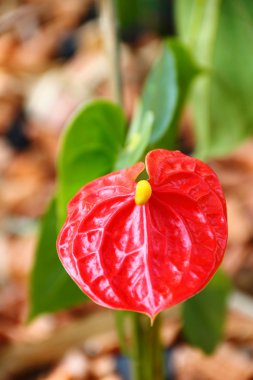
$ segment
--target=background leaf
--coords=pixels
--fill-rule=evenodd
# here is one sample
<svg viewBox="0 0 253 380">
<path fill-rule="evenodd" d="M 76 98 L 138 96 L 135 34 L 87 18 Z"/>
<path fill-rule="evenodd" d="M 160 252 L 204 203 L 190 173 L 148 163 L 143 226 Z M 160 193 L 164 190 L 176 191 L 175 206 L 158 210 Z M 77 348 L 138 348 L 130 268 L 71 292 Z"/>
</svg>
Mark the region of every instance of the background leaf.
<svg viewBox="0 0 253 380">
<path fill-rule="evenodd" d="M 178 122 L 190 83 L 199 71 L 187 50 L 181 42 L 176 39 L 170 39 L 165 42 L 160 56 L 148 75 L 141 98 L 132 120 L 124 149 L 120 154 L 119 160 L 116 165 L 117 168 L 125 167 L 133 164 L 139 160 L 144 158 L 145 151 L 150 150 L 156 147 L 170 149 L 175 149 L 178 126 Z"/>
<path fill-rule="evenodd" d="M 95 179 L 112 171 L 123 143 L 126 123 L 123 112 L 120 107 L 108 101 L 100 100 L 93 102 L 87 106 L 81 108 L 71 121 L 63 137 L 58 164 L 58 178 L 59 182 L 58 193 L 58 205 L 60 226 L 64 222 L 66 214 L 66 206 L 68 202 L 76 192 L 78 190 L 87 183 Z"/>
<path fill-rule="evenodd" d="M 191 55 L 182 43 L 176 39 L 165 40 L 163 51 L 160 57 L 149 74 L 148 79 L 145 85 L 141 99 L 143 118 L 147 109 L 154 113 L 154 123 L 149 143 L 149 149 L 156 147 L 171 149 L 175 148 L 175 143 L 177 131 L 177 122 L 190 84 L 192 80 L 199 71 L 192 59 Z"/>
<path fill-rule="evenodd" d="M 29 320 L 42 313 L 49 312 L 53 312 L 61 309 L 70 307 L 79 303 L 84 302 L 87 298 L 79 289 L 76 285 L 66 273 L 59 260 L 56 249 L 57 230 L 56 229 L 57 224 L 56 213 L 56 202 L 54 198 L 46 213 L 41 221 L 39 238 L 36 251 L 36 257 L 30 281 L 30 301 Z"/>
<path fill-rule="evenodd" d="M 68 201 L 81 186 L 94 179 L 111 171 L 123 141 L 125 121 L 122 111 L 119 107 L 109 102 L 100 100 L 81 108 L 71 121 L 66 131 L 61 148 L 59 158 L 59 197 L 53 201 L 41 223 L 41 229 L 30 284 L 30 309 L 29 318 L 31 319 L 42 313 L 55 311 L 68 308 L 84 302 L 87 298 L 67 274 L 59 261 L 56 249 L 56 241 L 59 228 L 65 219 L 66 207 Z M 59 211 L 60 223 L 58 216 L 57 211 Z"/>
<path fill-rule="evenodd" d="M 208 0 L 204 1 L 194 0 L 177 0 L 176 5 L 177 25 L 182 39 L 189 47 L 198 63 L 206 67 L 206 74 L 200 78 L 196 84 L 192 94 L 197 142 L 197 149 L 196 154 L 200 157 L 205 158 L 227 154 L 247 137 L 253 133 L 253 109 L 251 103 L 253 91 L 253 2 L 249 0 Z"/>
<path fill-rule="evenodd" d="M 226 304 L 227 298 L 231 289 L 231 285 L 230 281 L 224 273 L 219 270 L 204 290 L 183 303 L 182 315 L 183 319 L 183 333 L 191 344 L 199 347 L 207 353 L 211 353 L 214 349 L 222 337 L 226 313 Z"/>
</svg>

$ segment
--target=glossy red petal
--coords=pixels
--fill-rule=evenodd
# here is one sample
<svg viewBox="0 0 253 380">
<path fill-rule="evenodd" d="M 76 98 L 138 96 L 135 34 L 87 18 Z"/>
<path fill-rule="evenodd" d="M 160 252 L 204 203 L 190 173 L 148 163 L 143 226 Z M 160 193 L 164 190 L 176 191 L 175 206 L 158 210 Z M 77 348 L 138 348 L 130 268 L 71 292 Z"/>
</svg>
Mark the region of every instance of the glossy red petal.
<svg viewBox="0 0 253 380">
<path fill-rule="evenodd" d="M 147 170 L 150 176 L 150 181 L 153 191 L 153 196 L 149 203 L 149 208 L 153 214 L 160 213 L 152 221 L 162 220 L 163 215 L 166 215 L 169 209 L 174 215 L 171 221 L 168 217 L 167 222 L 177 235 L 173 242 L 166 244 L 166 238 L 160 248 L 156 247 L 158 251 L 168 252 L 163 256 L 169 265 L 163 267 L 164 279 L 160 275 L 159 284 L 167 285 L 175 279 L 175 286 L 169 285 L 172 295 L 172 300 L 164 299 L 165 304 L 170 305 L 179 302 L 192 296 L 204 287 L 216 271 L 223 257 L 227 242 L 227 221 L 225 200 L 221 186 L 217 177 L 210 167 L 198 160 L 187 156 L 178 151 L 174 152 L 159 149 L 149 153 L 146 158 Z M 156 231 L 164 229 L 162 222 L 159 227 L 149 234 L 155 236 Z M 174 265 L 173 270 L 166 271 L 170 264 Z M 181 227 L 177 229 L 179 218 L 181 222 Z M 169 235 L 163 232 L 164 237 Z M 187 243 L 185 247 L 182 242 Z M 166 279 L 167 274 L 170 280 Z"/>
<path fill-rule="evenodd" d="M 135 181 L 139 174 L 143 171 L 145 167 L 144 163 L 140 162 L 131 167 L 126 169 L 121 170 L 104 176 L 97 179 L 84 186 L 77 193 L 70 201 L 68 205 L 68 216 L 70 216 L 74 210 L 79 210 L 82 214 L 86 214 L 86 207 L 91 207 L 98 202 L 102 202 L 104 200 L 112 197 L 116 195 L 122 195 L 132 193 L 135 189 Z"/>
<path fill-rule="evenodd" d="M 223 192 L 217 176 L 211 168 L 203 162 L 195 158 L 186 155 L 178 151 L 170 151 L 162 149 L 157 149 L 148 153 L 146 157 L 146 169 L 150 177 L 150 182 L 152 187 L 159 188 L 168 183 L 172 186 L 173 176 L 177 176 L 175 189 L 185 191 L 185 186 L 191 187 L 192 185 L 191 179 L 194 175 L 201 183 L 205 182 L 220 200 L 225 214 L 226 216 L 226 204 Z M 196 194 L 199 194 L 200 190 L 198 186 L 200 184 L 195 180 L 196 184 L 192 190 L 193 193 L 195 187 Z"/>
<path fill-rule="evenodd" d="M 84 283 L 80 275 L 79 262 L 76 257 L 76 253 L 73 248 L 79 225 L 92 210 L 97 205 L 111 199 L 112 199 L 112 203 L 115 197 L 120 197 L 123 203 L 129 196 L 133 199 L 135 188 L 135 180 L 139 174 L 144 170 L 144 163 L 138 163 L 130 168 L 115 172 L 95 180 L 81 188 L 68 204 L 68 213 L 66 221 L 63 226 L 57 240 L 57 250 L 62 263 L 68 273 L 84 292 L 91 296 L 94 301 L 111 308 L 111 304 L 104 303 L 96 295 L 89 291 L 89 283 Z M 110 216 L 109 209 L 107 214 Z M 96 271 L 95 266 L 93 271 Z"/>
<path fill-rule="evenodd" d="M 152 189 L 152 196 L 145 205 L 137 206 L 134 201 L 135 187 L 135 179 L 143 169 L 143 164 L 138 164 L 127 170 L 121 171 L 99 179 L 81 189 L 68 205 L 68 217 L 58 240 L 58 252 L 64 266 L 83 291 L 99 304 L 113 308 L 131 310 L 146 313 L 153 317 L 163 309 L 189 298 L 203 288 L 216 270 L 222 259 L 226 245 L 227 237 L 226 206 L 222 190 L 216 175 L 207 165 L 193 158 L 186 156 L 179 152 L 171 152 L 163 150 L 154 150 L 147 155 L 146 163 Z"/>
</svg>

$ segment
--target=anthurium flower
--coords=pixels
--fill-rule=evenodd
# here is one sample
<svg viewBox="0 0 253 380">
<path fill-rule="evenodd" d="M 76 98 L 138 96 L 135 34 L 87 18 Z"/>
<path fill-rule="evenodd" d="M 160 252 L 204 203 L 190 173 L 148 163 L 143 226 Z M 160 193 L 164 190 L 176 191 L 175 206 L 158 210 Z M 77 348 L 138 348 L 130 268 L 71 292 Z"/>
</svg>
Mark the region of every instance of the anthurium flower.
<svg viewBox="0 0 253 380">
<path fill-rule="evenodd" d="M 158 149 L 147 153 L 145 165 L 141 161 L 129 168 L 118 171 L 97 179 L 81 188 L 69 203 L 67 219 L 58 237 L 57 246 L 60 259 L 65 269 L 82 290 L 95 302 L 108 308 L 130 310 L 148 314 L 152 319 L 161 311 L 194 295 L 204 287 L 216 271 L 223 257 L 227 240 L 227 228 L 226 205 L 221 186 L 215 173 L 205 163 L 176 151 Z M 150 179 L 136 183 L 136 179 L 145 167 Z"/>
</svg>

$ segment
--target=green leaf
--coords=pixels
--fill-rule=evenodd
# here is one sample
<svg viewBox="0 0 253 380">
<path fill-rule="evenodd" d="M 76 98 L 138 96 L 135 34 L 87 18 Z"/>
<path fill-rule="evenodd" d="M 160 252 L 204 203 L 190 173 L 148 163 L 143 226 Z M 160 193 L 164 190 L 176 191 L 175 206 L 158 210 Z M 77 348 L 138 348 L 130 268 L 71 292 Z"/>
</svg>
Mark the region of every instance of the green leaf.
<svg viewBox="0 0 253 380">
<path fill-rule="evenodd" d="M 146 82 L 141 100 L 143 116 L 147 110 L 151 110 L 154 115 L 154 123 L 150 137 L 149 148 L 162 147 L 169 149 L 175 148 L 175 142 L 177 130 L 177 122 L 190 84 L 192 80 L 199 71 L 188 51 L 182 43 L 176 39 L 165 40 L 163 52 L 151 71 Z"/>
<path fill-rule="evenodd" d="M 227 154 L 246 138 L 253 134 L 253 110 L 251 102 L 253 94 L 253 56 L 252 52 L 253 40 L 253 2 L 249 0 L 177 0 L 176 5 L 177 26 L 182 39 L 189 47 L 199 64 L 206 68 L 206 73 L 197 82 L 192 95 L 197 142 L 196 153 L 198 157 L 205 158 Z"/>
<path fill-rule="evenodd" d="M 67 274 L 61 264 L 56 251 L 57 227 L 61 225 L 65 218 L 67 202 L 81 186 L 98 177 L 112 171 L 114 164 L 123 141 L 125 121 L 122 111 L 119 107 L 109 102 L 100 100 L 81 108 L 71 121 L 64 136 L 59 158 L 59 185 L 57 202 L 53 201 L 41 223 L 41 230 L 33 269 L 30 284 L 30 309 L 29 320 L 40 314 L 68 308 L 84 302 L 87 298 Z M 60 218 L 59 224 L 58 211 Z"/>
<path fill-rule="evenodd" d="M 146 81 L 142 95 L 131 123 L 124 150 L 120 154 L 116 167 L 120 168 L 131 165 L 144 157 L 145 151 L 159 147 L 160 148 L 175 149 L 176 145 L 177 129 L 177 124 L 190 83 L 199 71 L 187 50 L 181 42 L 175 39 L 165 40 L 161 54 L 151 70 Z"/>
<path fill-rule="evenodd" d="M 123 143 L 126 123 L 123 112 L 117 105 L 107 101 L 100 100 L 93 102 L 87 106 L 81 108 L 71 121 L 63 138 L 59 156 L 58 167 L 59 180 L 58 195 L 58 208 L 60 225 L 64 222 L 66 214 L 66 206 L 68 202 L 79 189 L 87 183 L 112 171 Z"/>
<path fill-rule="evenodd" d="M 222 337 L 223 333 L 224 325 L 226 314 L 226 304 L 227 298 L 231 289 L 231 283 L 222 271 L 218 271 L 214 277 L 203 291 L 197 294 L 197 295 L 183 303 L 182 318 L 183 316 L 183 332 L 187 339 L 191 344 L 199 347 L 207 353 L 211 353 L 215 348 Z"/>
<path fill-rule="evenodd" d="M 76 285 L 66 273 L 59 260 L 56 250 L 57 229 L 56 208 L 56 203 L 53 199 L 46 213 L 41 221 L 39 238 L 37 246 L 34 266 L 31 275 L 29 287 L 30 295 L 30 307 L 28 320 L 32 319 L 41 313 L 52 312 L 70 307 L 79 303 L 84 302 L 87 298 L 79 289 Z"/>
</svg>

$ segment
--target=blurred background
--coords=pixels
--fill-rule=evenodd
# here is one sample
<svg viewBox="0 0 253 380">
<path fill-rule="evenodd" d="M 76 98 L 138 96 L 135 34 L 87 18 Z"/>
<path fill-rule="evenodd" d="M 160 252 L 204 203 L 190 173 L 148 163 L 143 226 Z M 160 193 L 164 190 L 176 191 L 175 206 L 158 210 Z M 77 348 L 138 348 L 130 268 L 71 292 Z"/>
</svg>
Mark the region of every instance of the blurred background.
<svg viewBox="0 0 253 380">
<path fill-rule="evenodd" d="M 25 323 L 29 305 L 28 286 L 38 235 L 39 220 L 45 211 L 55 189 L 58 142 L 67 120 L 78 106 L 95 98 L 113 98 L 109 81 L 110 71 L 103 32 L 101 26 L 98 3 L 92 0 L 5 0 L 0 2 L 0 275 L 0 379 L 22 379 L 67 380 L 90 379 L 117 380 L 124 379 L 126 368 L 125 358 L 119 355 L 119 348 L 112 315 L 92 303 L 66 311 L 40 316 L 29 324 Z M 253 139 L 250 130 L 253 124 L 249 120 L 247 139 L 242 142 L 240 132 L 244 127 L 238 123 L 234 136 L 238 136 L 238 142 L 229 152 L 210 155 L 210 164 L 218 174 L 226 195 L 228 205 L 229 239 L 227 252 L 222 267 L 232 280 L 235 289 L 229 301 L 224 338 L 212 356 L 206 356 L 198 349 L 190 346 L 183 337 L 181 323 L 176 310 L 165 318 L 161 334 L 166 356 L 167 378 L 183 380 L 221 380 L 228 379 L 253 380 L 253 151 Z M 163 0 L 147 0 L 125 1 L 118 1 L 118 30 L 120 39 L 124 110 L 129 121 L 150 68 L 160 52 L 163 37 L 178 34 L 174 15 L 175 1 Z M 196 133 L 191 104 L 187 103 L 181 118 L 179 140 L 180 148 L 187 153 L 191 153 L 196 144 Z M 237 17 L 246 21 L 245 33 L 249 33 L 249 41 L 253 41 L 253 23 L 251 15 L 245 14 L 239 3 L 235 0 Z M 252 100 L 253 86 L 253 76 L 246 75 L 248 101 Z M 239 58 L 236 51 L 225 70 Z M 239 65 L 243 69 L 251 64 L 243 58 Z M 222 140 L 230 140 L 229 124 Z M 240 31 L 238 25 L 233 24 L 238 37 Z M 253 43 L 250 51 L 247 47 L 249 56 L 253 55 Z"/>
</svg>

